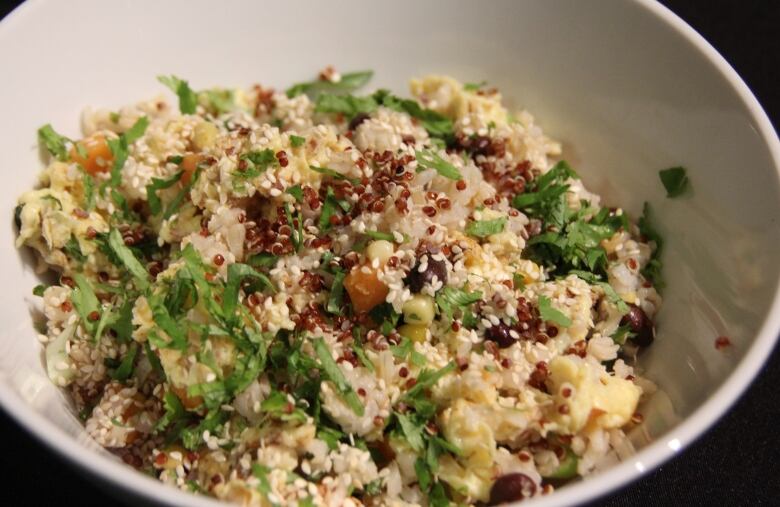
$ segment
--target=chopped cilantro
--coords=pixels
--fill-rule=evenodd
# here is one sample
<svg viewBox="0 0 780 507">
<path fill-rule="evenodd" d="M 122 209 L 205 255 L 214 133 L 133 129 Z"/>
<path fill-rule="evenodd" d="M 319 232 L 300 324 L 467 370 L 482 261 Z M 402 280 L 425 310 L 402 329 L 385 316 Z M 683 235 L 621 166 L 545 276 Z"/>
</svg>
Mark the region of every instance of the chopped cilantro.
<svg viewBox="0 0 780 507">
<path fill-rule="evenodd" d="M 171 187 L 180 181 L 184 173 L 183 171 L 179 171 L 171 177 L 167 179 L 152 178 L 151 182 L 146 187 L 148 203 L 150 210 L 153 215 L 157 215 L 161 213 L 162 209 L 161 201 L 157 194 L 158 190 L 166 189 Z"/>
<path fill-rule="evenodd" d="M 67 241 L 63 247 L 64 251 L 69 258 L 74 260 L 77 262 L 82 263 L 87 260 L 87 256 L 83 254 L 78 241 L 74 235 L 71 235 L 70 239 Z"/>
<path fill-rule="evenodd" d="M 452 120 L 432 110 L 421 107 L 415 100 L 407 99 L 402 99 L 393 95 L 388 90 L 377 90 L 372 96 L 378 104 L 393 110 L 406 113 L 420 121 L 421 125 L 425 128 L 432 137 L 441 139 L 448 141 L 452 139 L 454 135 L 454 128 Z"/>
<path fill-rule="evenodd" d="M 72 276 L 76 283 L 77 287 L 73 289 L 70 296 L 74 307 L 81 318 L 83 324 L 90 334 L 94 335 L 97 327 L 97 322 L 89 317 L 94 312 L 99 312 L 100 308 L 100 304 L 90 283 L 82 274 L 76 273 Z"/>
<path fill-rule="evenodd" d="M 123 381 L 128 379 L 132 373 L 139 347 L 137 342 L 132 342 L 129 347 L 118 368 L 110 374 L 114 380 Z"/>
<path fill-rule="evenodd" d="M 96 198 L 94 180 L 92 176 L 82 168 L 80 168 L 82 172 L 82 183 L 84 194 L 85 207 L 83 208 L 87 211 L 91 211 L 94 207 Z"/>
<path fill-rule="evenodd" d="M 195 114 L 198 101 L 196 93 L 191 89 L 187 81 L 181 79 L 173 75 L 169 76 L 157 76 L 157 80 L 169 88 L 178 96 L 179 102 L 179 109 L 182 114 Z"/>
<path fill-rule="evenodd" d="M 366 230 L 368 231 L 364 231 L 364 234 L 376 240 L 383 240 L 391 242 L 395 241 L 394 235 L 390 233 L 383 233 L 385 232 Z"/>
<path fill-rule="evenodd" d="M 297 203 L 302 203 L 304 198 L 303 191 L 301 185 L 296 185 L 287 188 L 286 193 L 290 195 L 294 198 Z"/>
<path fill-rule="evenodd" d="M 418 172 L 427 169 L 433 169 L 440 175 L 453 180 L 458 180 L 462 179 L 462 175 L 455 166 L 445 160 L 436 153 L 430 150 L 419 150 L 414 152 L 418 162 Z"/>
<path fill-rule="evenodd" d="M 350 178 L 330 168 L 313 166 L 309 165 L 310 169 L 314 171 L 331 177 L 335 179 L 342 180 L 347 180 L 353 183 L 357 183 L 361 180 L 358 179 Z"/>
<path fill-rule="evenodd" d="M 33 295 L 37 296 L 42 297 L 46 288 L 47 288 L 45 285 L 39 284 L 34 287 L 32 291 Z"/>
<path fill-rule="evenodd" d="M 342 314 L 343 293 L 344 291 L 343 283 L 346 275 L 344 271 L 339 270 L 335 273 L 326 305 L 326 311 L 331 314 L 340 315 Z"/>
<path fill-rule="evenodd" d="M 483 86 L 487 85 L 487 81 L 482 81 L 478 83 L 465 83 L 462 88 L 466 91 L 476 91 L 483 87 Z"/>
<path fill-rule="evenodd" d="M 342 114 L 350 119 L 360 113 L 369 114 L 377 109 L 377 103 L 371 96 L 363 97 L 348 95 L 322 94 L 317 99 L 315 106 L 315 112 L 322 113 Z"/>
<path fill-rule="evenodd" d="M 312 341 L 317 356 L 319 359 L 324 374 L 333 383 L 343 399 L 356 415 L 362 417 L 364 413 L 364 408 L 362 402 L 348 382 L 332 357 L 329 348 L 321 337 Z"/>
<path fill-rule="evenodd" d="M 46 147 L 47 151 L 59 161 L 66 161 L 68 158 L 68 151 L 66 145 L 69 140 L 65 137 L 57 133 L 50 124 L 47 124 L 38 129 L 38 140 Z"/>
<path fill-rule="evenodd" d="M 256 268 L 273 268 L 278 261 L 279 257 L 276 256 L 267 252 L 262 252 L 253 255 L 247 259 L 247 264 L 248 264 Z"/>
<path fill-rule="evenodd" d="M 219 115 L 233 111 L 236 107 L 234 95 L 234 91 L 227 89 L 212 89 L 201 92 L 208 102 L 210 109 Z"/>
<path fill-rule="evenodd" d="M 472 221 L 467 224 L 465 231 L 468 235 L 474 236 L 480 238 L 484 238 L 488 236 L 502 232 L 507 222 L 507 217 L 501 217 L 492 220 Z"/>
<path fill-rule="evenodd" d="M 305 143 L 306 139 L 303 137 L 295 135 L 290 135 L 290 140 L 292 147 L 296 148 L 300 147 Z"/>
<path fill-rule="evenodd" d="M 422 370 L 418 376 L 416 384 L 410 389 L 406 393 L 403 397 L 404 400 L 410 401 L 419 396 L 426 390 L 431 388 L 444 376 L 456 370 L 457 366 L 455 362 L 451 360 L 448 364 L 436 371 L 426 369 Z"/>
<path fill-rule="evenodd" d="M 689 179 L 686 173 L 686 168 L 678 166 L 659 171 L 659 177 L 667 193 L 667 197 L 674 198 L 684 194 L 689 187 Z"/>
<path fill-rule="evenodd" d="M 138 119 L 131 128 L 117 138 L 108 139 L 107 143 L 113 156 L 113 161 L 111 171 L 110 184 L 114 187 L 118 187 L 121 182 L 121 171 L 129 155 L 129 145 L 142 136 L 148 125 L 148 120 L 145 116 Z"/>
<path fill-rule="evenodd" d="M 645 202 L 643 209 L 643 213 L 638 222 L 638 227 L 641 235 L 646 239 L 655 243 L 655 247 L 652 253 L 650 260 L 642 270 L 641 274 L 652 283 L 657 290 L 661 289 L 665 286 L 662 276 L 662 268 L 661 255 L 663 250 L 664 242 L 662 236 L 657 231 L 652 223 L 652 210 L 649 203 Z"/>
<path fill-rule="evenodd" d="M 263 285 L 270 288 L 274 293 L 276 289 L 271 280 L 265 275 L 257 271 L 252 267 L 246 264 L 235 263 L 228 266 L 227 273 L 227 281 L 222 299 L 223 313 L 224 317 L 229 317 L 233 315 L 237 304 L 239 287 L 242 280 L 249 278 L 259 281 Z"/>
<path fill-rule="evenodd" d="M 133 277 L 138 287 L 142 290 L 146 290 L 149 286 L 149 274 L 142 264 L 138 260 L 130 249 L 124 243 L 124 241 L 118 229 L 112 229 L 108 236 L 108 245 L 118 259 L 130 273 Z"/>
<path fill-rule="evenodd" d="M 482 292 L 478 291 L 468 292 L 462 289 L 446 286 L 436 295 L 435 300 L 439 308 L 440 312 L 446 316 L 448 320 L 451 320 L 456 309 L 466 310 L 472 304 L 482 299 Z"/>
<path fill-rule="evenodd" d="M 301 94 L 306 94 L 311 97 L 315 97 L 321 93 L 349 93 L 365 85 L 370 80 L 373 75 L 373 70 L 347 73 L 343 74 L 338 82 L 333 82 L 326 80 L 319 80 L 295 84 L 286 91 L 286 95 L 291 98 Z"/>
<path fill-rule="evenodd" d="M 543 295 L 540 295 L 538 301 L 539 312 L 542 319 L 546 321 L 550 321 L 563 327 L 569 327 L 572 323 L 571 319 L 561 312 L 553 307 L 549 298 Z"/>
</svg>

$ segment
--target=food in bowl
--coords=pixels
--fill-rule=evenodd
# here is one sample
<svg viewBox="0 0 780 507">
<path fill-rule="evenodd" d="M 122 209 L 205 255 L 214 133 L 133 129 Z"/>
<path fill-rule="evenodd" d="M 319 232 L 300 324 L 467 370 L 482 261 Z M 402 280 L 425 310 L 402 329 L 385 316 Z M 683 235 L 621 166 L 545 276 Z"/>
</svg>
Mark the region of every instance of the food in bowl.
<svg viewBox="0 0 780 507">
<path fill-rule="evenodd" d="M 528 112 L 508 113 L 498 91 L 483 84 L 462 84 L 450 77 L 430 76 L 411 82 L 412 100 L 381 90 L 369 95 L 352 94 L 369 80 L 371 72 L 340 74 L 328 67 L 313 81 L 279 92 L 257 86 L 249 90 L 213 89 L 197 92 L 176 76 L 159 78 L 178 95 L 178 109 L 161 98 L 114 110 L 86 111 L 81 140 L 68 140 L 47 124 L 38 133 L 52 160 L 40 177 L 40 187 L 21 196 L 16 209 L 18 245 L 35 249 L 42 269 L 58 273 L 58 282 L 33 289 L 43 299 L 45 359 L 48 376 L 70 395 L 90 437 L 129 464 L 179 488 L 247 505 L 497 504 L 542 495 L 634 452 L 626 432 L 642 422 L 636 406 L 656 388 L 633 369 L 637 352 L 654 341 L 653 319 L 660 305 L 660 241 L 646 213 L 636 224 L 621 209 L 604 207 L 561 156 L 561 145 L 544 135 Z"/>
</svg>

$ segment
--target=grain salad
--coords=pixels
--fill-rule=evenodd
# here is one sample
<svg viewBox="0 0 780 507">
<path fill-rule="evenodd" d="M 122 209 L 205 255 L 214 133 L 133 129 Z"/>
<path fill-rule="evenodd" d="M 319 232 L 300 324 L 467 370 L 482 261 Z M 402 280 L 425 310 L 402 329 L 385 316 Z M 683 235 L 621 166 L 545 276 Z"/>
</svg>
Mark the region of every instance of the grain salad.
<svg viewBox="0 0 780 507">
<path fill-rule="evenodd" d="M 387 91 L 363 92 L 372 72 L 339 73 L 329 66 L 314 80 L 279 92 L 269 88 L 195 90 L 175 75 L 158 78 L 178 99 L 163 96 L 116 110 L 87 110 L 82 117 L 83 138 L 71 141 L 46 124 L 37 134 L 49 160 L 37 188 L 20 196 L 16 209 L 17 247 L 30 247 L 52 283 L 35 287 L 46 319 L 41 332 L 47 375 L 70 396 L 89 436 L 130 465 L 177 488 L 247 506 L 397 506 L 494 505 L 543 495 L 631 456 L 642 420 L 640 405 L 656 388 L 639 374 L 634 360 L 656 337 L 653 321 L 659 306 L 661 239 L 651 226 L 648 208 L 635 222 L 620 208 L 605 207 L 561 156 L 561 144 L 546 136 L 528 112 L 506 110 L 500 92 L 484 83 L 466 85 L 443 75 L 411 80 L 411 99 Z"/>
</svg>

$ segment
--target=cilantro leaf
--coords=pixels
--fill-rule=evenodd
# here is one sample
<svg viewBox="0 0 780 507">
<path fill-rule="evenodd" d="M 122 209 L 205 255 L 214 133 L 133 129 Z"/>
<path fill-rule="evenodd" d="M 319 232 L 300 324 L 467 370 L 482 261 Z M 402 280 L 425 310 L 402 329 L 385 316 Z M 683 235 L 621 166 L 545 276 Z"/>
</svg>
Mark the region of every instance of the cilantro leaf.
<svg viewBox="0 0 780 507">
<path fill-rule="evenodd" d="M 138 119 L 128 130 L 123 133 L 125 139 L 128 145 L 132 144 L 134 142 L 143 136 L 149 124 L 148 117 L 144 116 Z"/>
<path fill-rule="evenodd" d="M 436 153 L 430 150 L 416 150 L 415 153 L 418 163 L 418 173 L 425 169 L 434 169 L 440 175 L 453 180 L 458 180 L 462 179 L 462 176 L 458 169 L 450 163 L 445 160 Z"/>
<path fill-rule="evenodd" d="M 340 270 L 335 273 L 329 294 L 326 306 L 326 311 L 331 314 L 340 315 L 342 314 L 343 295 L 344 289 L 343 284 L 346 273 Z"/>
<path fill-rule="evenodd" d="M 482 299 L 482 292 L 478 291 L 468 292 L 462 289 L 446 286 L 436 294 L 435 300 L 440 310 L 448 319 L 452 319 L 455 310 L 459 308 L 464 311 L 470 305 Z"/>
<path fill-rule="evenodd" d="M 483 86 L 487 85 L 487 81 L 482 80 L 484 81 L 482 81 L 478 83 L 465 83 L 462 88 L 466 91 L 476 91 L 483 87 Z"/>
<path fill-rule="evenodd" d="M 301 147 L 305 142 L 307 140 L 303 137 L 295 135 L 290 135 L 290 138 L 291 146 L 295 148 Z"/>
<path fill-rule="evenodd" d="M 142 264 L 138 260 L 130 249 L 126 246 L 118 229 L 112 229 L 108 236 L 108 245 L 114 254 L 134 278 L 137 285 L 141 290 L 146 290 L 149 286 L 149 274 Z"/>
<path fill-rule="evenodd" d="M 68 257 L 80 263 L 82 263 L 87 260 L 87 256 L 83 254 L 78 241 L 74 235 L 71 235 L 70 239 L 67 241 L 63 247 L 64 251 Z"/>
<path fill-rule="evenodd" d="M 484 238 L 488 236 L 502 232 L 507 222 L 507 217 L 501 217 L 492 220 L 472 221 L 467 224 L 465 231 L 468 235 L 474 236 L 480 238 Z"/>
<path fill-rule="evenodd" d="M 82 168 L 80 168 L 82 173 L 82 183 L 84 192 L 85 208 L 86 211 L 90 211 L 94 208 L 96 196 L 95 195 L 95 189 L 94 180 L 92 176 Z"/>
<path fill-rule="evenodd" d="M 129 347 L 118 368 L 110 374 L 114 380 L 123 381 L 128 379 L 132 373 L 139 347 L 137 342 L 132 342 Z"/>
<path fill-rule="evenodd" d="M 667 198 L 674 198 L 684 194 L 689 187 L 689 180 L 684 167 L 679 166 L 659 171 L 659 177 L 667 193 Z"/>
<path fill-rule="evenodd" d="M 294 198 L 297 203 L 302 203 L 304 197 L 302 188 L 300 184 L 286 188 L 286 193 L 290 195 Z"/>
<path fill-rule="evenodd" d="M 661 257 L 663 250 L 664 242 L 662 237 L 653 226 L 652 221 L 652 210 L 648 202 L 644 202 L 643 213 L 638 222 L 638 226 L 640 233 L 646 240 L 654 242 L 655 246 L 651 258 L 641 271 L 641 274 L 652 283 L 657 290 L 661 290 L 665 286 L 662 275 L 662 264 Z"/>
<path fill-rule="evenodd" d="M 571 319 L 561 312 L 553 307 L 549 298 L 543 295 L 540 295 L 538 301 L 539 312 L 542 319 L 546 321 L 550 321 L 563 327 L 569 327 L 572 323 Z"/>
<path fill-rule="evenodd" d="M 393 234 L 377 231 L 367 230 L 362 233 L 376 240 L 383 240 L 391 242 L 395 242 L 395 238 Z"/>
<path fill-rule="evenodd" d="M 50 154 L 60 161 L 66 161 L 68 158 L 68 151 L 66 145 L 69 139 L 57 133 L 50 124 L 47 124 L 38 129 L 38 137 L 39 143 L 42 143 Z"/>
<path fill-rule="evenodd" d="M 417 397 L 418 397 L 426 390 L 433 387 L 442 377 L 456 370 L 457 366 L 455 362 L 451 360 L 448 364 L 436 371 L 426 369 L 422 370 L 418 376 L 416 384 L 412 388 L 407 391 L 403 397 L 404 400 L 412 400 Z"/>
<path fill-rule="evenodd" d="M 378 106 L 376 102 L 371 96 L 361 97 L 350 95 L 320 94 L 317 99 L 314 111 L 320 113 L 344 114 L 349 120 L 360 113 L 369 114 L 376 110 Z"/>
<path fill-rule="evenodd" d="M 219 115 L 233 111 L 236 107 L 233 91 L 228 89 L 212 89 L 201 92 L 202 96 L 205 96 L 209 104 L 209 108 Z"/>
<path fill-rule="evenodd" d="M 354 183 L 360 180 L 349 178 L 343 174 L 336 171 L 330 168 L 313 166 L 310 165 L 309 168 L 314 171 L 331 177 L 335 179 L 342 180 L 348 180 Z"/>
<path fill-rule="evenodd" d="M 452 120 L 432 110 L 421 107 L 419 103 L 414 100 L 408 99 L 402 99 L 393 95 L 388 90 L 377 90 L 372 96 L 378 104 L 393 110 L 400 112 L 404 112 L 417 119 L 432 137 L 443 139 L 447 141 L 451 140 L 454 136 L 454 126 Z"/>
<path fill-rule="evenodd" d="M 159 214 L 162 210 L 162 206 L 161 201 L 156 192 L 160 190 L 169 188 L 179 182 L 184 173 L 183 171 L 179 171 L 171 177 L 167 179 L 152 178 L 150 183 L 146 186 L 148 205 L 153 215 Z"/>
<path fill-rule="evenodd" d="M 423 428 L 424 424 L 420 424 L 416 422 L 408 415 L 400 413 L 395 413 L 396 420 L 397 420 L 404 436 L 412 449 L 418 452 L 424 451 L 425 443 L 423 438 L 424 430 Z"/>
<path fill-rule="evenodd" d="M 348 382 L 332 357 L 329 348 L 321 337 L 312 341 L 316 354 L 320 361 L 324 374 L 335 386 L 347 405 L 351 408 L 354 413 L 360 417 L 364 416 L 364 407 L 360 399 Z"/>
<path fill-rule="evenodd" d="M 71 300 L 86 329 L 94 336 L 97 326 L 97 322 L 89 317 L 94 312 L 99 312 L 100 308 L 100 304 L 90 283 L 82 274 L 77 273 L 72 276 L 77 286 L 71 291 Z"/>
<path fill-rule="evenodd" d="M 291 98 L 301 94 L 306 94 L 311 97 L 315 97 L 321 93 L 349 93 L 367 84 L 373 76 L 373 71 L 360 71 L 343 74 L 338 82 L 334 82 L 326 80 L 318 80 L 295 84 L 286 91 L 286 95 Z"/>
<path fill-rule="evenodd" d="M 235 310 L 237 304 L 239 287 L 242 280 L 246 278 L 251 278 L 270 288 L 273 292 L 277 291 L 271 280 L 265 275 L 257 271 L 252 267 L 248 265 L 239 263 L 235 263 L 228 266 L 227 273 L 227 281 L 223 296 L 223 314 L 227 317 L 232 316 Z"/>
<path fill-rule="evenodd" d="M 181 79 L 173 75 L 167 76 L 162 75 L 157 77 L 158 81 L 169 88 L 178 96 L 179 102 L 179 109 L 182 114 L 195 114 L 198 101 L 196 93 L 191 89 L 187 81 Z"/>
</svg>

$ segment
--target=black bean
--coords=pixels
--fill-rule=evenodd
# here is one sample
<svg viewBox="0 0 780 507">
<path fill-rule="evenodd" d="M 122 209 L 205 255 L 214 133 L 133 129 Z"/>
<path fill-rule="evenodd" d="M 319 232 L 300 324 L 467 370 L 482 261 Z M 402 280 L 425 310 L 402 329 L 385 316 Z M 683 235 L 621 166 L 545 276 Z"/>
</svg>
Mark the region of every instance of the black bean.
<svg viewBox="0 0 780 507">
<path fill-rule="evenodd" d="M 531 478 L 522 473 L 512 473 L 501 476 L 496 480 L 491 488 L 490 493 L 489 505 L 495 505 L 519 501 L 533 496 L 536 492 L 537 487 Z"/>
<path fill-rule="evenodd" d="M 420 292 L 425 284 L 431 282 L 434 276 L 445 285 L 448 279 L 446 263 L 442 260 L 436 260 L 428 256 L 427 265 L 426 269 L 422 272 L 419 271 L 420 263 L 418 262 L 407 276 L 406 283 L 409 287 L 412 293 L 416 293 Z"/>
<path fill-rule="evenodd" d="M 622 326 L 628 325 L 634 335 L 629 338 L 632 342 L 641 347 L 646 347 L 652 344 L 655 335 L 653 323 L 643 310 L 636 305 L 630 304 L 628 313 L 623 316 L 620 322 Z"/>
<path fill-rule="evenodd" d="M 348 127 L 349 130 L 354 130 L 362 123 L 371 117 L 365 113 L 359 113 L 349 122 Z"/>
<path fill-rule="evenodd" d="M 508 348 L 517 341 L 510 334 L 511 328 L 502 322 L 498 322 L 500 323 L 492 326 L 486 329 L 486 338 L 491 341 L 495 342 L 500 348 Z"/>
</svg>

